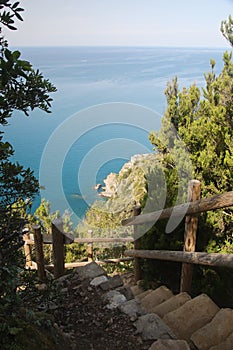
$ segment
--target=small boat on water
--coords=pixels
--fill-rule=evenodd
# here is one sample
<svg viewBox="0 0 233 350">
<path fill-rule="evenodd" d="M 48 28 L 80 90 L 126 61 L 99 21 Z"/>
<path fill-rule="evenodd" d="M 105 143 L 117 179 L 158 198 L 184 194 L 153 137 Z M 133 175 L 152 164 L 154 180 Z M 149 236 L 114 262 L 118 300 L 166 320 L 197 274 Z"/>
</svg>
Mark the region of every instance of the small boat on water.
<svg viewBox="0 0 233 350">
<path fill-rule="evenodd" d="M 71 197 L 81 199 L 83 199 L 83 196 L 81 194 L 77 193 L 73 193 L 72 192 Z"/>
</svg>

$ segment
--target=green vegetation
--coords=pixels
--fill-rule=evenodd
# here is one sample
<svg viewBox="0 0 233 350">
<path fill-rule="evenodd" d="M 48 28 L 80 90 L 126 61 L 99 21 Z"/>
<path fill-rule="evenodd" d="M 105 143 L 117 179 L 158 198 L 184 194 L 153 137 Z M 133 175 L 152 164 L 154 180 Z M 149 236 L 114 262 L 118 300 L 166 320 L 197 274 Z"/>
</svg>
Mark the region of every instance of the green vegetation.
<svg viewBox="0 0 233 350">
<path fill-rule="evenodd" d="M 215 74 L 215 61 L 210 61 L 211 71 L 205 75 L 205 86 L 201 89 L 194 84 L 187 88 L 179 89 L 177 77 L 167 84 L 165 92 L 167 100 L 167 108 L 163 117 L 161 131 L 151 132 L 149 138 L 155 149 L 154 154 L 136 156 L 122 168 L 119 174 L 112 174 L 107 178 L 105 195 L 110 195 L 109 199 L 96 201 L 88 211 L 85 219 L 76 230 L 84 235 L 88 229 L 93 229 L 94 236 L 106 236 L 125 237 L 132 234 L 132 228 L 121 226 L 121 220 L 132 216 L 134 206 L 139 205 L 144 212 L 150 212 L 182 202 L 186 200 L 188 179 L 195 178 L 201 180 L 203 197 L 232 190 L 233 176 L 233 72 L 232 53 L 225 52 L 223 56 L 223 67 L 220 74 Z M 38 191 L 39 185 L 31 170 L 17 163 L 12 163 L 10 158 L 14 153 L 13 147 L 3 139 L 4 127 L 17 109 L 27 115 L 36 107 L 49 113 L 51 105 L 50 93 L 55 92 L 56 88 L 26 61 L 20 59 L 20 52 L 10 50 L 0 27 L 0 123 L 2 127 L 0 134 L 0 320 L 0 337 L 5 349 L 26 349 L 29 344 L 20 345 L 25 339 L 25 334 L 33 332 L 38 344 L 44 348 L 54 348 L 46 334 L 50 332 L 50 326 L 46 319 L 31 315 L 29 328 L 27 310 L 21 307 L 19 285 L 32 287 L 35 281 L 26 281 L 22 261 L 22 230 L 25 224 L 40 223 L 44 231 L 49 232 L 51 228 L 51 221 L 61 216 L 58 212 L 51 214 L 49 204 L 44 199 L 33 216 L 28 215 L 32 198 Z M 233 253 L 232 232 L 233 208 L 203 214 L 199 217 L 197 251 Z M 205 291 L 220 304 L 233 307 L 233 299 L 231 293 L 233 280 L 231 271 L 224 269 L 215 269 L 196 267 L 194 273 L 193 295 Z M 179 223 L 172 234 L 165 233 L 167 222 L 162 221 L 149 228 L 140 241 L 142 249 L 154 249 L 181 250 L 183 244 L 184 222 Z M 174 290 L 178 290 L 180 264 L 145 260 L 141 263 L 145 284 L 166 284 Z M 11 30 L 15 30 L 15 19 L 22 20 L 19 2 L 13 3 L 9 0 L 0 0 L 0 24 Z M 100 259 L 111 257 L 121 257 L 126 246 L 111 246 L 107 249 L 103 247 L 94 250 L 94 255 Z M 66 262 L 86 258 L 83 246 L 66 246 Z M 221 31 L 228 41 L 233 45 L 233 21 L 230 15 L 229 20 L 222 22 Z M 62 217 L 65 231 L 70 232 L 72 228 L 69 212 L 65 212 Z M 133 265 L 118 264 L 118 268 L 123 271 Z M 50 263 L 51 250 L 47 249 L 46 258 Z M 42 326 L 41 331 L 37 328 L 39 322 Z M 143 233 L 147 229 L 142 227 Z"/>
<path fill-rule="evenodd" d="M 23 245 L 22 236 L 22 230 L 26 221 L 27 212 L 30 207 L 30 200 L 38 191 L 38 182 L 30 169 L 26 169 L 21 165 L 17 163 L 12 163 L 10 158 L 14 153 L 12 145 L 3 139 L 4 130 L 4 126 L 8 124 L 8 119 L 12 117 L 15 110 L 21 111 L 26 115 L 35 108 L 39 108 L 49 113 L 51 99 L 48 94 L 57 90 L 48 80 L 44 78 L 38 70 L 34 70 L 29 62 L 20 59 L 21 53 L 17 50 L 12 52 L 8 47 L 8 43 L 5 39 L 2 32 L 4 26 L 11 30 L 16 30 L 15 23 L 15 19 L 22 21 L 21 14 L 23 11 L 18 2 L 13 3 L 8 0 L 2 0 L 0 3 L 0 21 L 1 25 L 0 30 L 0 123 L 2 126 L 0 133 L 0 278 L 1 282 L 0 289 L 0 319 L 12 320 L 16 319 L 15 314 L 20 300 L 16 292 L 17 288 L 22 281 L 21 258 L 21 251 L 18 249 Z M 4 348 L 13 348 L 13 344 L 3 341 L 6 339 L 13 339 L 15 334 L 19 332 L 18 326 L 9 325 L 1 322 L 0 336 L 1 340 L 4 344 Z M 4 349 L 2 343 L 0 348 Z"/>
<path fill-rule="evenodd" d="M 193 167 L 193 177 L 201 181 L 202 195 L 204 197 L 232 190 L 233 174 L 233 160 L 232 156 L 233 152 L 233 112 L 232 108 L 233 74 L 233 64 L 231 60 L 232 54 L 225 52 L 223 56 L 223 61 L 224 65 L 221 73 L 217 76 L 214 71 L 214 63 L 211 59 L 211 73 L 205 74 L 206 86 L 201 90 L 194 84 L 188 88 L 184 88 L 179 92 L 177 79 L 174 79 L 168 86 L 165 92 L 168 106 L 162 121 L 162 127 L 159 133 L 150 133 L 150 141 L 156 146 L 162 147 L 163 155 L 163 160 L 167 165 L 170 155 L 168 144 L 170 141 L 169 136 L 169 125 L 173 124 L 179 136 L 184 143 Z M 209 212 L 206 216 L 206 221 L 209 226 L 209 233 L 217 242 L 216 251 L 220 250 L 225 240 L 232 238 L 232 208 L 215 212 Z M 210 236 L 209 239 L 201 244 L 200 248 L 208 248 Z"/>
<path fill-rule="evenodd" d="M 202 198 L 232 190 L 233 176 L 233 128 L 232 98 L 233 86 L 233 72 L 232 53 L 225 52 L 223 56 L 223 68 L 220 74 L 216 75 L 214 70 L 215 64 L 213 60 L 210 61 L 211 71 L 205 75 L 206 85 L 201 90 L 194 84 L 179 91 L 177 78 L 168 84 L 165 93 L 167 100 L 167 109 L 163 117 L 161 130 L 150 134 L 150 140 L 159 153 L 166 168 L 169 168 L 169 164 L 173 161 L 170 149 L 172 141 L 170 137 L 170 129 L 172 125 L 183 142 L 192 164 L 193 177 L 201 181 Z M 203 214 L 199 219 L 196 251 L 219 252 L 232 251 L 232 231 L 233 211 L 231 207 L 226 209 Z M 221 269 L 211 269 L 200 267 L 195 267 L 195 277 L 193 287 L 193 293 L 199 293 L 205 291 L 220 303 L 226 300 L 233 305 L 233 300 L 228 295 L 224 297 L 224 292 L 233 288 L 229 278 L 232 273 Z M 166 223 L 164 223 L 162 230 L 156 225 L 142 240 L 142 246 L 146 249 L 180 249 L 183 236 L 184 225 L 179 226 L 172 235 L 163 234 Z M 145 262 L 144 268 L 149 279 L 154 275 L 158 279 L 168 283 L 171 278 L 171 270 L 179 276 L 180 268 L 179 264 L 157 263 Z M 172 187 L 168 187 L 167 196 L 172 198 L 173 181 L 169 181 Z M 169 170 L 168 177 L 173 176 Z M 173 200 L 168 201 L 173 204 Z"/>
<path fill-rule="evenodd" d="M 223 68 L 219 75 L 215 73 L 215 61 L 210 59 L 210 72 L 205 74 L 205 86 L 201 89 L 194 84 L 189 87 L 179 88 L 177 76 L 168 84 L 165 93 L 167 100 L 167 108 L 162 120 L 162 126 L 160 132 L 151 132 L 149 138 L 154 147 L 155 153 L 153 159 L 141 159 L 139 166 L 136 161 L 132 166 L 126 165 L 115 178 L 112 185 L 115 189 L 107 202 L 96 202 L 87 213 L 86 220 L 89 226 L 105 229 L 113 229 L 120 225 L 121 220 L 132 215 L 133 206 L 138 203 L 146 212 L 172 206 L 186 201 L 188 180 L 194 178 L 201 181 L 202 198 L 232 190 L 233 176 L 233 72 L 232 53 L 225 52 L 223 56 Z M 211 252 L 232 252 L 233 240 L 232 236 L 233 208 L 209 212 L 200 216 L 199 220 L 197 238 L 197 250 Z M 193 293 L 207 292 L 220 304 L 226 304 L 233 306 L 233 299 L 229 292 L 232 288 L 232 274 L 230 270 L 196 267 L 193 285 Z M 141 239 L 141 248 L 149 249 L 183 250 L 184 221 L 180 223 L 171 234 L 165 234 L 167 222 L 157 222 Z M 179 285 L 180 264 L 176 263 L 160 262 L 146 260 L 141 262 L 145 280 L 154 280 L 158 283 L 164 283 L 178 291 Z M 233 22 L 230 16 L 228 21 L 222 21 L 221 31 L 232 46 Z"/>
<path fill-rule="evenodd" d="M 146 199 L 147 191 L 147 183 L 144 169 L 148 163 L 152 164 L 141 156 L 140 159 L 136 159 L 124 165 L 119 174 L 110 174 L 105 181 L 106 183 L 106 194 L 110 194 L 111 196 L 107 201 L 99 200 L 95 202 L 91 208 L 87 211 L 85 223 L 91 228 L 93 228 L 94 234 L 103 235 L 109 236 L 110 231 L 116 230 L 116 235 L 125 233 L 127 236 L 130 231 L 121 227 L 121 220 L 127 216 L 132 216 L 132 210 L 135 205 L 143 205 Z"/>
</svg>

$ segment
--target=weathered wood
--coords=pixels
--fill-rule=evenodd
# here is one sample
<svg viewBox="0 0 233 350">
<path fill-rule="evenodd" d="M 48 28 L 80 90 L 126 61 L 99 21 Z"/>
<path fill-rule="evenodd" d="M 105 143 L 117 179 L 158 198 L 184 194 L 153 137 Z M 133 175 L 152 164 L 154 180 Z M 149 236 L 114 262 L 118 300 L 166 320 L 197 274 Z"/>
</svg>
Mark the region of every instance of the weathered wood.
<svg viewBox="0 0 233 350">
<path fill-rule="evenodd" d="M 34 241 L 35 249 L 36 260 L 38 273 L 38 277 L 40 281 L 44 281 L 46 277 L 44 263 L 43 244 L 43 240 L 41 232 L 41 227 L 38 225 L 37 225 L 33 226 Z"/>
<path fill-rule="evenodd" d="M 63 229 L 63 224 L 62 219 L 55 219 L 54 221 L 53 219 L 53 224 L 56 225 L 57 229 L 63 234 L 63 244 L 70 244 L 74 242 L 74 238 L 73 234 L 65 232 Z"/>
<path fill-rule="evenodd" d="M 54 277 L 57 278 L 63 275 L 64 273 L 65 268 L 64 261 L 64 239 L 63 230 L 61 226 L 62 224 L 61 220 L 54 220 L 52 223 L 52 232 L 53 248 L 54 268 Z"/>
<path fill-rule="evenodd" d="M 74 239 L 72 243 L 74 243 L 83 244 L 91 242 L 94 243 L 121 243 L 134 242 L 134 238 L 132 237 L 116 238 L 106 237 L 100 238 L 102 237 L 94 238 L 96 237 L 88 238 L 77 238 L 79 237 L 75 238 Z M 53 243 L 52 239 L 52 235 L 47 234 L 43 234 L 43 243 L 46 244 L 51 244 Z M 34 240 L 24 237 L 25 244 L 32 245 L 34 244 Z"/>
<path fill-rule="evenodd" d="M 134 280 L 136 284 L 141 278 L 141 274 L 140 261 L 138 257 L 135 257 L 134 260 Z M 138 234 L 138 230 L 137 226 L 134 226 L 134 237 L 135 239 L 134 244 L 134 248 L 135 250 L 140 249 L 140 239 L 137 239 Z M 141 210 L 140 206 L 135 206 L 133 211 L 134 217 L 135 217 L 141 214 Z"/>
<path fill-rule="evenodd" d="M 233 254 L 208 253 L 202 252 L 186 252 L 182 251 L 150 250 L 126 250 L 124 253 L 125 256 L 136 257 L 147 259 L 151 259 L 164 260 L 178 262 L 184 262 L 194 264 L 206 265 L 211 266 L 217 266 L 233 268 Z"/>
<path fill-rule="evenodd" d="M 131 261 L 134 259 L 131 257 L 124 257 L 126 258 L 121 258 L 101 260 L 96 260 L 95 263 L 99 265 L 110 264 L 115 264 L 121 262 L 126 262 Z M 91 262 L 85 261 L 78 261 L 80 262 L 65 263 L 65 268 L 73 268 L 81 266 L 84 266 L 90 263 Z M 53 270 L 54 266 L 53 264 L 45 265 L 45 267 L 49 269 L 52 268 Z M 31 269 L 37 269 L 33 265 Z"/>
<path fill-rule="evenodd" d="M 148 223 L 154 223 L 158 220 L 164 219 L 168 219 L 171 215 L 176 216 L 190 215 L 199 214 L 199 213 L 231 206 L 233 206 L 233 191 L 232 191 L 210 197 L 198 200 L 192 203 L 187 203 L 173 207 L 174 208 L 168 208 L 154 212 L 146 214 L 142 214 L 136 217 L 129 218 L 122 221 L 122 226 L 134 225 L 138 225 Z"/>
<path fill-rule="evenodd" d="M 124 262 L 131 261 L 134 259 L 131 257 L 127 257 L 123 258 L 117 258 L 109 259 L 99 260 L 95 260 L 95 263 L 99 265 L 111 264 L 115 264 L 120 262 Z M 84 266 L 90 263 L 87 261 L 83 261 L 85 262 L 77 262 L 69 263 L 65 263 L 65 268 L 72 268 L 82 266 Z"/>
<path fill-rule="evenodd" d="M 184 244 L 184 251 L 189 252 L 194 252 L 196 244 L 196 235 L 197 229 L 198 219 L 197 215 L 187 215 L 185 221 Z M 193 265 L 186 263 L 182 263 L 181 277 L 180 288 L 180 292 L 190 292 L 191 290 L 193 270 Z M 190 180 L 188 188 L 188 202 L 192 202 L 196 201 L 200 199 L 201 185 L 200 181 L 196 180 Z"/>
<path fill-rule="evenodd" d="M 50 234 L 43 234 L 45 233 L 42 234 L 43 244 L 52 244 L 52 235 Z M 34 239 L 31 239 L 30 236 L 23 235 L 23 239 L 25 243 L 25 244 L 29 245 L 33 245 L 34 243 Z"/>
<path fill-rule="evenodd" d="M 96 260 L 95 263 L 99 265 L 110 264 L 115 264 L 121 262 L 125 262 L 134 260 L 134 258 L 130 257 L 126 257 L 124 258 L 117 258 L 102 260 Z M 65 268 L 76 268 L 74 267 L 84 266 L 90 263 L 91 262 L 85 261 L 78 261 L 80 262 L 65 263 Z M 45 268 L 48 269 L 54 269 L 54 264 L 48 264 L 50 265 L 45 265 Z M 33 264 L 32 265 L 30 268 L 32 270 L 36 270 L 37 268 L 38 267 Z"/>
<path fill-rule="evenodd" d="M 88 261 L 93 261 L 93 242 L 89 241 L 87 245 L 87 251 L 88 257 Z M 88 230 L 88 238 L 90 238 L 91 240 L 92 236 L 92 232 L 93 234 L 92 230 Z"/>
<path fill-rule="evenodd" d="M 25 242 L 24 245 L 24 252 L 26 260 L 26 267 L 28 268 L 32 266 L 31 248 L 30 244 L 27 244 L 27 240 L 30 240 L 30 235 L 29 233 L 25 233 L 23 236 Z"/>
<path fill-rule="evenodd" d="M 93 238 L 74 238 L 74 243 L 77 243 L 82 244 L 91 242 L 94 243 L 121 243 L 134 242 L 134 238 L 133 237 L 117 238 L 110 238 L 112 237 L 105 238 L 107 237 L 102 238 L 100 237 L 96 238 L 92 237 Z"/>
</svg>

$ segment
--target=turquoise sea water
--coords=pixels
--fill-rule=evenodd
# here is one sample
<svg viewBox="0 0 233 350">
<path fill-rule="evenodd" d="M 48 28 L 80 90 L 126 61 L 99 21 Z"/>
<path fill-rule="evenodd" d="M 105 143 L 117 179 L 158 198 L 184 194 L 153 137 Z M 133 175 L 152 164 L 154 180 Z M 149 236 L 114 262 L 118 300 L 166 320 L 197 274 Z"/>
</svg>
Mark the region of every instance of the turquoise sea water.
<svg viewBox="0 0 233 350">
<path fill-rule="evenodd" d="M 168 81 L 177 75 L 180 87 L 188 86 L 194 82 L 199 86 L 204 86 L 204 74 L 210 70 L 209 62 L 211 58 L 215 59 L 217 73 L 222 69 L 222 57 L 224 49 L 155 48 L 133 47 L 73 47 L 35 48 L 29 48 L 20 48 L 23 58 L 29 61 L 54 83 L 58 90 L 53 96 L 52 114 L 47 114 L 41 111 L 33 111 L 29 118 L 20 113 L 15 113 L 15 117 L 10 120 L 10 125 L 4 128 L 6 137 L 13 145 L 15 149 L 15 159 L 27 167 L 31 167 L 39 177 L 41 159 L 47 143 L 51 138 L 56 128 L 65 128 L 64 123 L 72 116 L 76 114 L 77 139 L 65 145 L 65 139 L 60 136 L 53 154 L 53 162 L 61 155 L 63 145 L 67 148 L 62 163 L 61 175 L 53 174 L 59 177 L 66 201 L 62 200 L 59 192 L 51 185 L 57 183 L 52 179 L 50 183 L 52 190 L 41 190 L 41 196 L 45 197 L 51 202 L 52 210 L 62 210 L 69 208 L 75 212 L 81 220 L 87 208 L 97 197 L 97 193 L 90 187 L 96 183 L 103 183 L 103 179 L 111 172 L 118 172 L 123 164 L 135 153 L 152 152 L 152 147 L 148 140 L 148 131 L 127 120 L 119 122 L 110 109 L 108 122 L 103 123 L 100 115 L 96 115 L 86 129 L 80 124 L 82 119 L 79 112 L 94 106 L 111 103 L 123 103 L 136 104 L 153 111 L 155 116 L 151 122 L 152 128 L 158 130 L 161 122 L 161 117 L 166 108 L 166 101 L 163 93 Z M 90 159 L 95 159 L 97 168 L 89 168 L 85 163 Z M 39 197 L 34 200 L 33 209 L 39 204 Z M 54 170 L 48 166 L 48 179 Z M 111 153 L 110 148 L 119 149 L 119 152 Z M 144 117 L 142 112 L 141 118 L 142 122 Z"/>
</svg>

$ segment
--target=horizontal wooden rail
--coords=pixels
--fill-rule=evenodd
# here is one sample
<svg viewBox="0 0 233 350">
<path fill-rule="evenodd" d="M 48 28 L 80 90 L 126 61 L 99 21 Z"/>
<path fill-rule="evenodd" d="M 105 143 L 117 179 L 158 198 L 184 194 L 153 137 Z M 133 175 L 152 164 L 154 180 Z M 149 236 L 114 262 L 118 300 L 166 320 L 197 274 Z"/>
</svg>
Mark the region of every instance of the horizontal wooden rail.
<svg viewBox="0 0 233 350">
<path fill-rule="evenodd" d="M 206 265 L 211 266 L 217 266 L 233 268 L 233 254 L 210 253 L 200 252 L 186 252 L 182 251 L 150 250 L 126 250 L 124 253 L 125 256 L 142 258 L 149 259 L 165 260 L 167 261 L 182 262 L 194 264 Z"/>
<path fill-rule="evenodd" d="M 134 242 L 134 238 L 133 237 L 115 238 L 110 237 L 108 238 L 102 238 L 100 237 L 96 238 L 93 237 L 89 238 L 74 238 L 72 242 L 68 244 L 75 243 L 81 244 L 90 243 L 102 243 L 100 242 L 107 243 L 121 243 Z M 44 234 L 43 235 L 43 243 L 46 244 L 51 244 L 53 243 L 52 239 L 52 235 Z M 34 244 L 34 240 L 28 238 L 28 236 L 24 235 L 23 239 L 24 237 L 25 244 L 29 245 L 33 245 Z"/>
<path fill-rule="evenodd" d="M 134 241 L 133 237 L 117 238 L 110 238 L 112 237 L 106 238 L 100 238 L 102 237 L 95 238 L 91 237 L 93 238 L 76 238 L 74 239 L 74 243 L 81 243 L 79 244 L 86 243 L 102 243 L 100 242 L 107 243 L 119 243 L 130 242 L 134 242 Z"/>
<path fill-rule="evenodd" d="M 95 263 L 99 265 L 110 264 L 115 264 L 120 262 L 124 262 L 131 261 L 134 259 L 131 257 L 127 257 L 123 258 L 117 258 L 109 259 L 99 260 L 95 260 Z M 86 265 L 91 262 L 87 261 L 83 261 L 85 262 L 77 262 L 69 263 L 65 263 L 65 268 L 72 268 Z"/>
<path fill-rule="evenodd" d="M 115 264 L 120 262 L 124 262 L 131 261 L 134 259 L 131 257 L 125 257 L 123 258 L 117 258 L 101 260 L 95 260 L 95 263 L 99 265 L 110 264 Z M 90 263 L 90 261 L 81 261 L 77 262 L 65 263 L 65 268 L 74 268 L 82 266 L 84 266 Z M 33 270 L 37 270 L 37 263 L 33 261 L 32 260 L 32 265 L 27 269 Z M 45 265 L 45 268 L 49 270 L 49 269 L 54 268 L 54 265 L 52 264 L 48 264 L 50 265 Z"/>
<path fill-rule="evenodd" d="M 139 216 L 126 219 L 122 221 L 122 225 L 125 226 L 133 225 L 137 225 L 156 222 L 158 220 L 164 219 L 168 219 L 171 215 L 176 216 L 188 215 L 192 215 L 197 214 L 211 210 L 219 209 L 221 208 L 233 206 L 233 190 L 222 194 L 213 196 L 208 198 L 201 199 L 196 201 L 187 203 L 170 208 L 168 208 L 154 212 L 139 215 Z"/>
<path fill-rule="evenodd" d="M 43 243 L 46 244 L 52 244 L 52 235 L 50 234 L 42 234 L 43 239 Z M 33 245 L 34 243 L 34 239 L 27 238 L 29 237 L 25 235 L 23 235 L 23 239 L 25 242 L 25 244 L 29 245 Z"/>
</svg>

